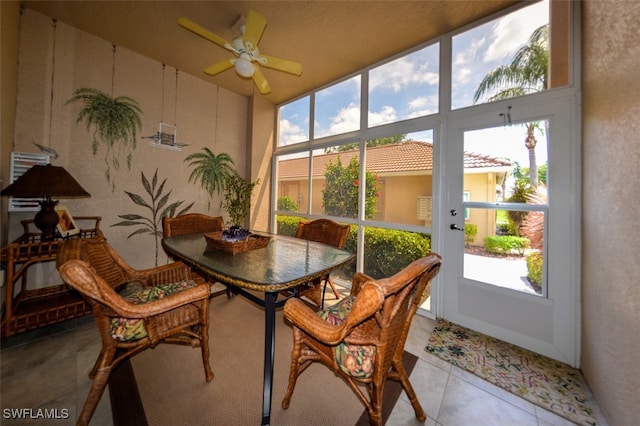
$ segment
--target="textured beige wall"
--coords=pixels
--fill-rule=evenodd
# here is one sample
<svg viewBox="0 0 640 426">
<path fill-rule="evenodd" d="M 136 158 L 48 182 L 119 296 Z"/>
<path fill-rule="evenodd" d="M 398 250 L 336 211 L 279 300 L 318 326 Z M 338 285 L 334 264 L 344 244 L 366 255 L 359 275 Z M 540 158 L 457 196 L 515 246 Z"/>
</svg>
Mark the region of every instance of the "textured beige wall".
<svg viewBox="0 0 640 426">
<path fill-rule="evenodd" d="M 0 6 L 0 25 L 2 29 L 0 37 L 0 92 L 1 96 L 0 113 L 0 185 L 3 189 L 9 184 L 10 158 L 9 153 L 12 149 L 15 115 L 15 105 L 18 71 L 18 61 L 19 3 L 14 1 L 1 1 Z M 8 219 L 7 208 L 8 202 L 6 197 L 0 197 L 0 246 L 4 246 L 8 241 Z"/>
<path fill-rule="evenodd" d="M 243 175 L 248 168 L 246 155 L 247 139 L 248 99 L 180 72 L 176 81 L 176 70 L 162 64 L 123 48 L 116 48 L 115 59 L 111 43 L 59 22 L 55 28 L 55 51 L 53 55 L 54 33 L 51 18 L 26 8 L 21 24 L 18 93 L 13 151 L 38 152 L 32 141 L 54 148 L 60 156 L 51 163 L 66 168 L 90 194 L 91 198 L 60 201 L 70 208 L 73 215 L 101 215 L 104 234 L 123 257 L 137 269 L 155 265 L 156 239 L 146 233 L 127 238 L 139 226 L 115 227 L 111 225 L 123 220 L 118 215 L 137 214 L 150 219 L 150 211 L 133 203 L 125 191 L 137 194 L 151 204 L 151 198 L 142 187 L 141 174 L 151 181 L 157 169 L 158 187 L 166 179 L 163 194 L 171 193 L 168 202 L 184 201 L 183 207 L 194 201 L 191 211 L 227 215 L 220 208 L 219 198 L 212 199 L 196 184 L 187 181 L 192 170 L 184 160 L 186 156 L 208 146 L 214 153 L 228 152 L 235 161 L 236 169 Z M 139 139 L 130 170 L 123 164 L 119 170 L 112 170 L 115 180 L 115 190 L 106 182 L 103 145 L 94 157 L 91 145 L 92 136 L 83 124 L 75 124 L 80 104 L 64 105 L 76 89 L 82 87 L 95 88 L 115 96 L 128 96 L 138 101 L 143 111 L 141 136 L 154 135 L 161 120 L 177 126 L 178 142 L 187 146 L 180 152 L 149 146 L 149 139 Z M 11 214 L 11 229 L 16 233 L 17 221 L 26 216 Z M 166 263 L 166 257 L 159 246 L 159 264 Z M 53 107 L 50 106 L 52 74 L 53 78 Z"/>
<path fill-rule="evenodd" d="M 248 165 L 247 176 L 250 176 L 252 183 L 260 178 L 260 184 L 254 188 L 252 200 L 252 208 L 250 214 L 250 229 L 265 231 L 272 231 L 269 221 L 271 209 L 271 160 L 275 143 L 274 139 L 275 119 L 275 105 L 261 97 L 254 96 L 249 104 L 250 114 L 249 133 L 248 137 L 249 143 L 246 154 Z"/>
<path fill-rule="evenodd" d="M 582 369 L 587 380 L 611 425 L 637 425 L 640 418 L 640 373 L 638 369 L 640 358 L 640 283 L 638 215 L 640 208 L 640 82 L 637 77 L 640 64 L 640 2 L 585 1 L 583 5 L 583 167 L 582 350 Z"/>
</svg>

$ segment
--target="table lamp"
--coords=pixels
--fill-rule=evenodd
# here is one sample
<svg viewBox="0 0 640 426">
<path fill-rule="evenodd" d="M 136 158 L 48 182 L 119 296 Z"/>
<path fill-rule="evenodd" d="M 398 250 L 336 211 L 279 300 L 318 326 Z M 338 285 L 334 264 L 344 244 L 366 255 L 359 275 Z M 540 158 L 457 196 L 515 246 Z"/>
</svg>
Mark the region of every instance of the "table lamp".
<svg viewBox="0 0 640 426">
<path fill-rule="evenodd" d="M 42 233 L 42 240 L 50 240 L 54 238 L 56 227 L 60 218 L 54 208 L 58 201 L 53 201 L 50 197 L 65 198 L 71 198 L 90 197 L 90 194 L 62 167 L 54 166 L 50 165 L 35 165 L 28 170 L 14 182 L 0 192 L 0 195 L 24 198 L 45 198 L 39 202 L 41 209 L 34 217 L 34 224 Z"/>
</svg>

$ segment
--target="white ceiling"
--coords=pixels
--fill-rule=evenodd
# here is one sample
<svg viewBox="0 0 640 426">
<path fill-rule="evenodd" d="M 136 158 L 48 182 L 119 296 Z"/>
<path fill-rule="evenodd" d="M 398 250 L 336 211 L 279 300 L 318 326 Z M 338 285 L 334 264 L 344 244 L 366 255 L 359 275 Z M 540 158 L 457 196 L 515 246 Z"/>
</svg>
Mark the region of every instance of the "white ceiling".
<svg viewBox="0 0 640 426">
<path fill-rule="evenodd" d="M 236 35 L 230 27 L 251 8 L 267 18 L 267 26 L 259 45 L 261 53 L 301 62 L 304 70 L 300 77 L 268 69 L 262 69 L 273 91 L 264 97 L 274 103 L 282 102 L 347 75 L 390 56 L 491 14 L 517 2 L 512 0 L 394 1 L 329 1 L 317 0 L 295 1 L 21 1 L 25 6 L 113 43 L 245 96 L 260 95 L 251 81 L 242 79 L 231 69 L 211 78 L 201 71 L 207 66 L 230 57 L 232 53 L 180 27 L 177 23 L 178 17 L 186 17 L 229 41 Z"/>
</svg>

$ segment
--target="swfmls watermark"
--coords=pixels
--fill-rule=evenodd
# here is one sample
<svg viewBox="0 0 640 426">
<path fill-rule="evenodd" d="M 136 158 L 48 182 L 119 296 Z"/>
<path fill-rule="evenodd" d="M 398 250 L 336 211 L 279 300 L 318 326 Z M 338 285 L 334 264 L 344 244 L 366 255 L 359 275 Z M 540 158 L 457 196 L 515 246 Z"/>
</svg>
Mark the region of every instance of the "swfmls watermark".
<svg viewBox="0 0 640 426">
<path fill-rule="evenodd" d="M 43 420 L 62 420 L 69 419 L 70 415 L 70 410 L 67 408 L 53 408 L 49 409 L 45 408 L 4 408 L 2 411 L 2 418 L 7 419 Z"/>
</svg>

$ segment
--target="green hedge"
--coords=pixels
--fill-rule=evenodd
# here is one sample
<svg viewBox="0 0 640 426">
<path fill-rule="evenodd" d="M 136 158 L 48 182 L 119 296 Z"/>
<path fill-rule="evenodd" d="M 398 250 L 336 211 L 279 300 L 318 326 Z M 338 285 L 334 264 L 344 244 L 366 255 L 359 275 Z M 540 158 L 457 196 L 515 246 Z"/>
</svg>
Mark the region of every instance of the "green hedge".
<svg viewBox="0 0 640 426">
<path fill-rule="evenodd" d="M 293 198 L 288 196 L 286 196 L 278 198 L 277 203 L 277 209 L 281 211 L 286 211 L 297 212 L 298 208 L 297 204 Z"/>
<path fill-rule="evenodd" d="M 531 284 L 535 287 L 539 289 L 542 287 L 543 273 L 543 257 L 542 252 L 538 251 L 534 251 L 527 255 L 526 260 L 528 274 L 528 278 Z"/>
<path fill-rule="evenodd" d="M 277 234 L 294 237 L 296 233 L 298 224 L 301 219 L 298 217 L 277 215 Z"/>
<path fill-rule="evenodd" d="M 364 273 L 375 278 L 387 277 L 399 271 L 413 261 L 427 255 L 431 250 L 431 234 L 368 227 L 365 228 L 364 259 L 365 268 Z M 301 218 L 289 216 L 277 216 L 278 234 L 282 235 L 295 236 L 297 225 Z M 357 225 L 351 225 L 351 231 L 344 249 L 355 254 L 357 243 Z"/>
<path fill-rule="evenodd" d="M 510 254 L 515 252 L 521 256 L 524 256 L 524 250 L 530 246 L 530 242 L 527 238 L 512 236 L 489 236 L 484 239 L 484 248 L 491 253 L 500 254 Z"/>
<path fill-rule="evenodd" d="M 465 245 L 468 246 L 474 242 L 475 242 L 476 237 L 478 232 L 478 228 L 476 224 L 466 223 L 464 233 L 465 231 Z"/>
</svg>

